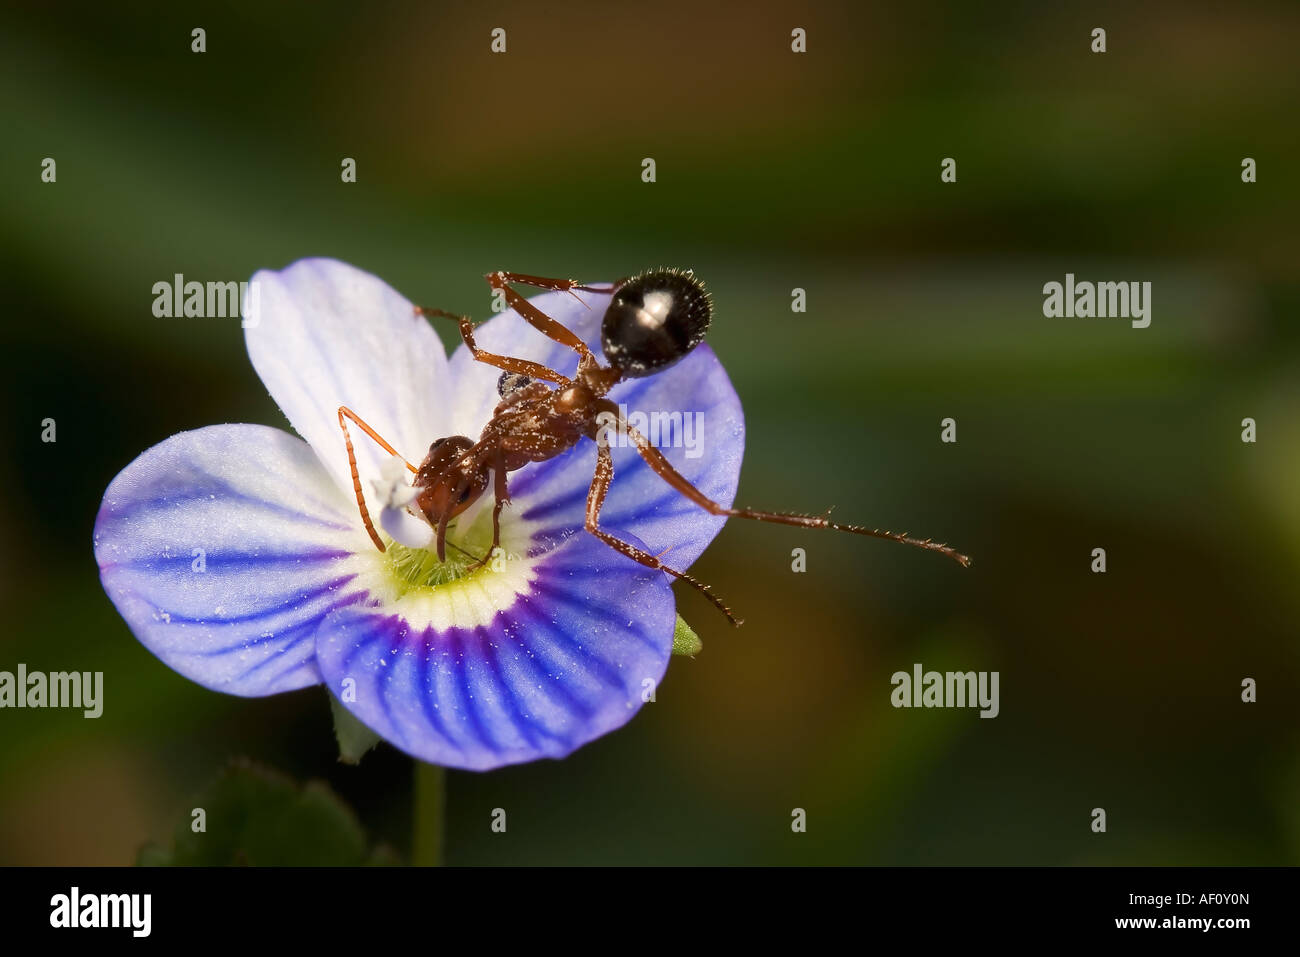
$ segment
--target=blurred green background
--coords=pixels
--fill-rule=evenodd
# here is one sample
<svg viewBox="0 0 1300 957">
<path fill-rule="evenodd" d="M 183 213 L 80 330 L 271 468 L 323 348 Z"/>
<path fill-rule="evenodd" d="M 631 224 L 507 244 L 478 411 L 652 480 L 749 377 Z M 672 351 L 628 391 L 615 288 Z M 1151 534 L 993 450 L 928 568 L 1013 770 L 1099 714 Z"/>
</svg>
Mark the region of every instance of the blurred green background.
<svg viewBox="0 0 1300 957">
<path fill-rule="evenodd" d="M 409 840 L 411 762 L 385 746 L 354 768 L 338 764 L 322 690 L 247 701 L 209 692 L 170 672 L 133 639 L 98 586 L 90 529 L 105 486 L 138 453 L 175 432 L 225 420 L 285 424 L 247 361 L 237 320 L 153 318 L 151 285 L 173 277 L 234 281 L 307 255 L 337 256 L 378 274 L 415 301 L 487 317 L 490 268 L 603 280 L 662 263 L 692 267 L 711 284 L 718 310 L 711 338 L 746 406 L 749 439 L 740 500 L 939 536 L 975 556 L 968 572 L 932 555 L 859 539 L 732 522 L 696 567 L 748 621 L 736 632 L 689 590 L 678 601 L 706 644 L 697 660 L 675 659 L 657 699 L 626 728 L 561 761 L 448 777 L 450 863 L 1295 863 L 1300 860 L 1300 753 L 1296 628 L 1300 563 L 1300 248 L 1296 121 L 1300 8 L 1285 4 L 1193 11 L 1177 5 L 1124 6 L 780 4 L 239 4 L 7 6 L 1 15 L 4 331 L 0 669 L 105 671 L 105 715 L 91 722 L 70 711 L 0 711 L 0 864 L 130 863 L 145 841 L 165 839 L 226 761 L 241 755 L 302 780 L 323 779 L 354 807 L 370 837 L 405 853 Z M 1001 716 L 889 707 L 889 676 L 912 665 L 1001 672 Z M 1153 324 L 1043 318 L 1041 285 L 1070 271 L 1082 279 L 1152 281 Z M 958 420 L 958 444 L 939 443 L 944 416 Z M 507 29 L 508 53 L 489 52 L 489 30 Z M 1107 548 L 1109 573 L 1090 573 L 1090 551 Z M 1108 29 L 1108 53 L 1088 51 L 1094 26 Z M 508 834 L 490 833 L 492 808 L 508 810 Z M 940 183 L 941 158 L 957 158 L 958 182 Z M 1239 441 L 1244 416 L 1258 420 L 1258 444 Z M 807 289 L 808 313 L 791 314 L 791 288 Z M 1245 676 L 1259 681 L 1259 703 L 1240 703 Z M 1108 833 L 1090 832 L 1091 808 L 1107 809 Z M 1258 160 L 1258 184 L 1240 182 L 1244 156 Z M 789 51 L 793 27 L 807 29 L 808 53 Z M 57 159 L 57 185 L 39 182 L 45 156 Z M 807 548 L 808 573 L 791 573 L 793 547 Z M 207 53 L 190 53 L 192 27 L 207 30 Z M 808 833 L 791 833 L 793 807 L 808 810 Z M 57 444 L 39 441 L 43 418 L 57 419 Z M 658 182 L 641 182 L 641 158 L 656 158 Z M 351 156 L 359 182 L 340 183 L 340 159 Z"/>
</svg>

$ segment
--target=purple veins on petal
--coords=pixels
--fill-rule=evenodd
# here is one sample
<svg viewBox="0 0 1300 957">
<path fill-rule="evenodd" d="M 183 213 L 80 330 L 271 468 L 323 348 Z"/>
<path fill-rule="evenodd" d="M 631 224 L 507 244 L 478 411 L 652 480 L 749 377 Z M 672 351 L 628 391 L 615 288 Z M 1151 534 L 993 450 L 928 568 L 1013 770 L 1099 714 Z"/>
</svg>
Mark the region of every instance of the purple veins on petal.
<svg viewBox="0 0 1300 957">
<path fill-rule="evenodd" d="M 204 686 L 239 695 L 270 694 L 320 682 L 311 634 L 330 607 L 366 598 L 353 582 L 357 570 L 350 567 L 361 533 L 347 518 L 346 502 L 306 443 L 278 430 L 252 425 L 226 425 L 179 434 L 143 453 L 111 482 L 95 526 L 95 548 L 105 590 L 142 644 L 170 667 Z M 207 496 L 176 496 L 178 482 L 209 490 Z M 330 503 L 330 511 L 301 512 L 299 501 Z"/>
<path fill-rule="evenodd" d="M 625 723 L 641 706 L 642 681 L 661 679 L 670 654 L 675 612 L 666 576 L 626 559 L 590 536 L 574 536 L 537 560 L 533 589 L 485 623 L 442 630 L 410 628 L 402 621 L 356 608 L 328 614 L 317 635 L 318 664 L 331 688 L 339 689 L 347 677 L 355 681 L 355 700 L 343 702 L 364 724 L 423 761 L 479 770 L 544 757 L 559 757 Z M 605 569 L 605 587 L 582 602 L 564 588 L 570 571 L 584 571 L 595 564 Z"/>
</svg>

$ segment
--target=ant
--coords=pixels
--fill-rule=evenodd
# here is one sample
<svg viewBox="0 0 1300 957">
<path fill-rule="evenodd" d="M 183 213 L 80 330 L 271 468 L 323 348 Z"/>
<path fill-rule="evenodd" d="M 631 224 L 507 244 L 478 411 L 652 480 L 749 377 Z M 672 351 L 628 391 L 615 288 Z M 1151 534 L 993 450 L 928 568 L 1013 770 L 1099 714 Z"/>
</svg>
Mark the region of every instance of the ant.
<svg viewBox="0 0 1300 957">
<path fill-rule="evenodd" d="M 887 531 L 831 522 L 823 517 L 728 507 L 709 499 L 671 465 L 665 456 L 619 414 L 618 406 L 605 396 L 619 382 L 660 372 L 682 359 L 705 338 L 712 316 L 711 297 L 691 272 L 660 268 L 602 287 L 501 271 L 488 274 L 486 280 L 522 318 L 540 332 L 577 353 L 580 362 L 571 378 L 536 362 L 486 352 L 477 347 L 470 318 L 416 305 L 416 314 L 457 320 L 461 337 L 474 359 L 503 370 L 497 385 L 501 400 L 477 441 L 461 435 L 435 440 L 419 468 L 413 465 L 349 408 L 340 406 L 337 417 L 345 439 L 356 498 L 366 530 L 380 552 L 386 551 L 365 504 L 347 421 L 352 421 L 414 474 L 412 504 L 436 531 L 436 554 L 444 562 L 448 522 L 466 510 L 492 485 L 494 495 L 492 553 L 499 547 L 501 511 L 509 501 L 507 474 L 531 463 L 556 458 L 587 437 L 598 443 L 597 463 L 587 499 L 585 530 L 630 559 L 685 581 L 709 599 L 736 627 L 742 623 L 705 583 L 662 562 L 660 558 L 601 529 L 600 512 L 613 477 L 613 461 L 604 429 L 611 420 L 627 433 L 643 460 L 674 489 L 711 514 L 809 528 L 826 528 L 885 539 L 939 552 L 968 567 L 970 559 L 947 545 Z M 606 293 L 613 295 L 602 320 L 601 337 L 605 366 L 578 336 L 517 293 L 511 283 L 553 291 Z"/>
</svg>

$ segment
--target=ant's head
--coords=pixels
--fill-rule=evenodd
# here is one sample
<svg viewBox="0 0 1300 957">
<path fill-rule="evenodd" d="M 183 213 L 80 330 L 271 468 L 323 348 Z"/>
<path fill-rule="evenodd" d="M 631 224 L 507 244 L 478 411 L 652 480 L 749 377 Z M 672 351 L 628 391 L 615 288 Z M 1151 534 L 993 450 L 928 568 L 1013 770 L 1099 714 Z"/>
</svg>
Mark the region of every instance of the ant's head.
<svg viewBox="0 0 1300 957">
<path fill-rule="evenodd" d="M 689 271 L 662 269 L 641 274 L 620 285 L 614 294 L 602 320 L 602 349 L 609 363 L 624 376 L 635 378 L 653 374 L 679 361 L 703 340 L 710 324 L 712 308 L 710 297 L 699 280 Z"/>
<path fill-rule="evenodd" d="M 466 460 L 465 453 L 475 444 L 466 436 L 452 436 L 435 440 L 417 473 L 413 485 L 418 488 L 417 503 L 431 524 L 437 525 L 440 520 L 453 518 L 462 513 L 482 495 L 488 486 L 489 472 L 484 468 L 477 468 L 473 462 Z"/>
</svg>

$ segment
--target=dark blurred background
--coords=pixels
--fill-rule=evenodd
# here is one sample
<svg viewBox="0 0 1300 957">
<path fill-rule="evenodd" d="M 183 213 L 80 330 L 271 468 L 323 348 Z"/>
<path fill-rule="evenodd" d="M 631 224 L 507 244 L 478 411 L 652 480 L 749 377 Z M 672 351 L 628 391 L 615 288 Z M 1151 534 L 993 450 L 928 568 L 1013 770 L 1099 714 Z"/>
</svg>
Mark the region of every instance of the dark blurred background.
<svg viewBox="0 0 1300 957">
<path fill-rule="evenodd" d="M 858 539 L 732 522 L 696 567 L 748 620 L 738 632 L 688 590 L 678 604 L 705 641 L 698 659 L 675 659 L 656 701 L 627 727 L 562 761 L 449 777 L 449 862 L 1279 864 L 1300 862 L 1300 735 L 1297 726 L 1297 574 L 1300 570 L 1300 257 L 1295 5 L 1123 6 L 637 3 L 238 4 L 7 5 L 0 17 L 4 288 L 0 669 L 105 671 L 105 712 L 94 722 L 70 711 L 0 711 L 0 864 L 130 863 L 144 842 L 164 840 L 228 759 L 242 755 L 302 780 L 325 779 L 355 810 L 372 839 L 407 852 L 411 762 L 384 746 L 353 768 L 337 764 L 327 701 L 320 688 L 254 701 L 212 694 L 168 670 L 135 641 L 98 586 L 90 529 L 107 482 L 140 452 L 175 432 L 225 420 L 285 424 L 248 363 L 237 319 L 155 319 L 151 286 L 172 277 L 236 281 L 307 255 L 337 256 L 378 274 L 414 301 L 489 316 L 483 272 L 498 268 L 600 281 L 659 264 L 691 266 L 711 284 L 718 310 L 711 338 L 745 404 L 749 435 L 740 499 L 942 537 L 976 557 L 969 572 L 931 555 Z M 890 674 L 913 666 L 1001 672 L 1001 715 L 890 708 Z M 1041 286 L 1069 272 L 1083 279 L 1152 281 L 1153 324 L 1043 318 Z M 508 834 L 489 832 L 491 808 L 508 809 Z M 958 420 L 958 444 L 939 443 L 943 417 Z M 1259 681 L 1259 703 L 1240 703 L 1242 678 Z M 490 29 L 506 28 L 508 53 L 490 53 Z M 1109 572 L 1090 573 L 1092 548 L 1107 548 Z M 1090 30 L 1107 29 L 1108 53 L 1090 53 Z M 358 182 L 340 183 L 341 158 L 357 159 Z M 957 159 L 958 182 L 940 183 L 941 158 Z M 807 289 L 808 312 L 791 314 L 791 288 Z M 1091 808 L 1107 809 L 1108 833 L 1091 833 Z M 790 832 L 793 807 L 808 810 L 808 833 Z M 793 547 L 807 548 L 808 573 L 791 573 Z M 1245 416 L 1258 420 L 1258 444 L 1240 442 Z M 790 52 L 792 28 L 807 29 L 807 54 Z M 39 181 L 45 156 L 57 159 L 57 185 Z M 57 419 L 57 444 L 39 441 L 43 418 Z M 192 28 L 206 29 L 207 53 L 190 53 Z M 657 160 L 657 183 L 641 182 L 641 158 Z M 1258 183 L 1240 181 L 1245 156 L 1258 161 Z"/>
</svg>

